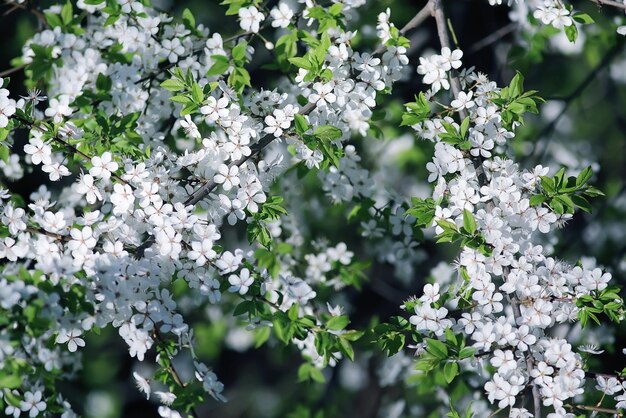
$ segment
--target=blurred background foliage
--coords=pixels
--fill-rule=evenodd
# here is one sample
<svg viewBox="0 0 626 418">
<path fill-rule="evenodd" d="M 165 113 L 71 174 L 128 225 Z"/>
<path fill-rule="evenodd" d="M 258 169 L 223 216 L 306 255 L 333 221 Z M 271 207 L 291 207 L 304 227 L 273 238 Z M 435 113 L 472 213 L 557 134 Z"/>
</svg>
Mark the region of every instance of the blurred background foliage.
<svg viewBox="0 0 626 418">
<path fill-rule="evenodd" d="M 537 90 L 546 100 L 539 115 L 528 119 L 514 143 L 516 157 L 524 168 L 537 164 L 566 167 L 573 174 L 589 164 L 595 169 L 594 185 L 607 193 L 593 202 L 593 214 L 578 213 L 563 230 L 553 253 L 574 264 L 582 255 L 592 257 L 611 270 L 617 283 L 624 285 L 626 263 L 626 52 L 623 38 L 615 34 L 616 19 L 622 18 L 611 9 L 583 0 L 573 2 L 575 7 L 590 14 L 597 22 L 584 28 L 575 45 L 550 28 L 523 30 L 510 22 L 507 7 L 489 7 L 487 0 L 448 0 L 443 2 L 464 56 L 464 65 L 474 66 L 502 86 L 519 70 L 525 75 L 525 88 Z M 313 418 L 318 411 L 324 411 L 324 417 L 392 417 L 393 401 L 406 399 L 411 416 L 427 416 L 428 401 L 418 395 L 433 391 L 432 382 L 422 382 L 418 387 L 399 384 L 385 385 L 384 374 L 410 372 L 411 363 L 386 363 L 383 356 L 361 352 L 354 364 L 344 362 L 326 375 L 327 384 L 296 383 L 300 354 L 270 343 L 257 350 L 249 347 L 256 336 L 242 328 L 228 331 L 233 320 L 215 308 L 195 310 L 190 306 L 187 318 L 191 318 L 198 342 L 197 352 L 215 371 L 226 387 L 227 404 L 208 403 L 198 414 L 202 417 L 268 417 Z M 416 293 L 439 261 L 453 262 L 457 248 L 426 241 L 421 246 L 422 256 L 413 281 L 398 280 L 389 266 L 374 259 L 368 261 L 356 225 L 345 222 L 349 207 L 334 207 L 316 218 L 314 202 L 329 204 L 315 198 L 320 192 L 316 175 L 307 175 L 299 186 L 306 202 L 311 199 L 311 240 L 325 236 L 344 242 L 363 260 L 372 262 L 361 291 L 350 290 L 345 297 L 352 303 L 351 318 L 357 328 L 372 328 L 372 317 L 384 320 L 399 313 L 401 301 Z M 83 415 L 92 418 L 156 417 L 156 404 L 145 400 L 133 386 L 132 372 L 136 366 L 115 330 L 105 328 L 99 336 L 91 336 L 83 353 L 83 368 L 73 384 L 63 384 L 62 391 Z M 397 189 L 412 194 L 428 194 L 426 163 L 431 159 L 432 143 L 411 137 L 408 129 L 399 128 L 403 105 L 422 89 L 415 68 L 419 56 L 439 49 L 433 22 L 428 21 L 411 35 L 411 73 L 394 87 L 393 94 L 382 99 L 374 136 L 378 138 L 354 142 L 367 166 L 375 166 L 381 152 L 397 159 Z M 371 0 L 354 15 L 350 29 L 359 31 L 353 47 L 359 50 L 374 50 L 376 16 L 389 6 L 395 26 L 402 27 L 426 2 L 418 0 Z M 37 19 L 27 11 L 2 5 L 0 32 L 0 72 L 11 68 L 11 59 L 20 55 L 21 46 L 38 28 Z M 179 17 L 185 7 L 191 8 L 198 22 L 226 36 L 240 32 L 235 18 L 224 15 L 218 0 L 154 0 L 154 5 Z M 614 342 L 609 331 L 597 330 L 596 342 L 608 344 L 608 350 L 595 365 L 601 371 L 624 366 L 620 348 L 626 346 L 626 329 L 616 329 Z M 261 67 L 272 58 L 265 51 L 249 65 L 254 87 L 274 88 L 275 74 Z M 11 187 L 27 198 L 44 179 L 30 173 Z M 467 391 L 464 381 L 458 379 L 450 394 L 453 399 Z M 18 72 L 12 75 L 12 92 L 18 95 L 23 76 Z M 186 359 L 180 359 L 183 378 Z M 184 298 L 183 288 L 175 290 Z M 48 2 L 35 2 L 43 8 Z"/>
</svg>

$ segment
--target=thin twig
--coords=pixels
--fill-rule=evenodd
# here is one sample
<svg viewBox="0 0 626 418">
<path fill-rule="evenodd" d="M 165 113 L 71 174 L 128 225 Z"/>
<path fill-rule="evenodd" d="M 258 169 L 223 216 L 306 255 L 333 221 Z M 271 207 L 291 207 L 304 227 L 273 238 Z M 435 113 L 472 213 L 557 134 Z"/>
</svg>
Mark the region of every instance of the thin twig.
<svg viewBox="0 0 626 418">
<path fill-rule="evenodd" d="M 589 0 L 599 5 L 600 6 L 606 5 L 607 6 L 611 6 L 616 8 L 621 9 L 626 11 L 626 5 L 622 3 L 616 1 L 610 0 Z"/>
<path fill-rule="evenodd" d="M 229 171 L 233 167 L 239 167 L 249 160 L 256 157 L 265 148 L 277 138 L 272 134 L 267 134 L 257 143 L 251 147 L 251 154 L 248 156 L 242 156 L 239 160 L 231 162 L 228 166 Z M 194 206 L 211 193 L 218 185 L 212 178 L 197 189 L 183 202 L 184 206 Z M 139 258 L 143 257 L 144 252 L 155 243 L 155 235 L 149 235 L 151 236 L 134 250 L 135 258 L 139 259 Z M 315 104 L 309 103 L 303 107 L 300 113 L 302 115 L 307 115 L 315 108 Z"/>
<path fill-rule="evenodd" d="M 571 407 L 582 410 L 598 412 L 613 414 L 618 416 L 619 417 L 623 417 L 623 413 L 621 411 L 613 409 L 599 407 L 595 406 L 581 405 L 571 405 Z"/>
<path fill-rule="evenodd" d="M 50 232 L 42 228 L 31 227 L 27 227 L 26 231 L 50 237 L 56 239 L 54 240 L 63 241 L 72 241 L 71 237 L 66 235 L 62 235 L 55 233 Z"/>
<path fill-rule="evenodd" d="M 517 22 L 510 22 L 510 23 L 500 28 L 494 32 L 482 39 L 478 41 L 471 46 L 467 50 L 468 54 L 472 54 L 477 52 L 482 49 L 498 41 L 510 33 L 514 31 L 517 26 Z"/>
<path fill-rule="evenodd" d="M 531 382 L 534 407 L 534 418 L 541 418 L 541 398 L 537 384 L 532 380 Z M 516 298 L 512 297 L 511 296 L 510 300 L 512 308 L 516 321 L 522 318 L 521 311 Z M 534 371 L 534 362 L 531 354 L 529 350 L 525 357 L 526 365 L 528 373 L 528 377 L 529 381 L 531 378 L 530 374 L 533 369 Z M 506 276 L 506 274 L 503 270 L 503 276 Z M 502 269 L 508 272 L 508 269 Z"/>
<path fill-rule="evenodd" d="M 26 64 L 22 64 L 22 65 L 8 69 L 4 71 L 0 72 L 0 77 L 5 77 L 12 74 L 22 70 L 26 67 Z"/>
<path fill-rule="evenodd" d="M 68 149 L 75 154 L 79 156 L 84 160 L 90 162 L 92 158 L 88 155 L 81 151 L 73 145 L 69 143 L 57 136 L 53 136 L 51 139 L 56 142 L 62 145 Z M 36 129 L 41 132 L 45 134 L 50 132 L 36 124 L 25 119 L 18 115 L 15 115 L 14 118 L 22 123 L 32 129 Z M 128 182 L 117 175 L 111 172 L 111 177 L 123 184 L 131 186 Z"/>
<path fill-rule="evenodd" d="M 568 109 L 574 101 L 577 98 L 585 91 L 603 69 L 610 64 L 612 60 L 622 49 L 623 41 L 622 42 L 618 42 L 607 52 L 600 62 L 587 76 L 572 92 L 570 95 L 562 99 L 565 103 L 563 108 L 557 116 L 547 125 L 543 129 L 536 137 L 540 139 L 549 134 L 555 129 L 557 124 L 566 113 Z M 539 160 L 542 161 L 545 157 L 548 151 L 548 145 L 553 135 L 549 135 L 542 143 L 543 147 Z M 523 164 L 527 158 L 536 156 L 539 149 L 537 141 L 534 146 L 533 151 L 526 157 L 522 159 L 521 163 Z"/>
<path fill-rule="evenodd" d="M 399 31 L 400 35 L 404 36 L 405 34 L 421 25 L 426 19 L 432 15 L 432 0 L 431 0 Z M 379 45 L 379 47 L 374 51 L 374 55 L 378 54 L 384 51 L 386 45 Z"/>
<path fill-rule="evenodd" d="M 435 19 L 436 23 L 438 36 L 442 47 L 446 47 L 452 50 L 445 15 L 440 0 L 432 0 L 432 14 Z M 458 97 L 461 90 L 460 87 L 460 82 L 456 76 L 451 75 L 450 80 L 450 84 L 454 98 Z M 467 113 L 464 108 L 459 111 L 462 120 L 466 118 Z"/>
<path fill-rule="evenodd" d="M 41 26 L 45 27 L 49 27 L 47 20 L 44 13 L 37 9 L 29 5 L 25 4 L 18 3 L 14 1 L 5 1 L 6 6 L 11 6 L 11 8 L 4 13 L 3 12 L 3 16 L 7 16 L 15 10 L 17 9 L 21 9 L 26 11 L 37 17 L 38 20 Z"/>
<path fill-rule="evenodd" d="M 183 389 L 187 387 L 187 384 L 183 383 L 178 373 L 173 364 L 172 358 L 168 354 L 169 366 L 168 368 L 170 371 L 175 383 Z M 156 340 L 160 342 L 164 341 L 160 334 L 158 330 L 155 329 L 153 334 Z M 198 415 L 194 408 L 191 408 L 191 414 L 196 418 L 198 418 Z M 148 317 L 153 323 L 152 318 Z"/>
</svg>

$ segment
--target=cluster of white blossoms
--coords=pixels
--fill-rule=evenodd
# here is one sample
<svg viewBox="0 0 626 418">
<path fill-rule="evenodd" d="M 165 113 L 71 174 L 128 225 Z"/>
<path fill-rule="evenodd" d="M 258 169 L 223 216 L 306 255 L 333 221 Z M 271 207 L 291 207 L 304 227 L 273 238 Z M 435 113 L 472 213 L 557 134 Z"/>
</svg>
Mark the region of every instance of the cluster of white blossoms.
<svg viewBox="0 0 626 418">
<path fill-rule="evenodd" d="M 16 103 L 14 99 L 9 98 L 9 90 L 5 88 L 2 88 L 4 84 L 4 80 L 0 77 L 0 128 L 6 128 L 9 122 L 9 118 L 15 113 L 16 109 Z"/>
<path fill-rule="evenodd" d="M 182 316 L 178 302 L 168 287 L 178 277 L 196 292 L 197 303 L 220 303 L 223 291 L 249 297 L 265 299 L 276 309 L 287 310 L 297 303 L 301 315 L 314 315 L 315 286 L 342 287 L 341 269 L 351 266 L 353 255 L 344 244 L 318 246 L 319 253 L 284 254 L 280 271 L 271 273 L 256 265 L 255 252 L 244 248 L 221 248 L 222 228 L 240 223 L 252 223 L 268 201 L 269 188 L 288 167 L 302 162 L 307 168 L 319 168 L 324 156 L 298 139 L 294 132 L 294 116 L 301 113 L 312 127 L 332 125 L 344 133 L 330 145 L 340 151 L 350 131 L 366 135 L 378 93 L 389 90 L 408 62 L 404 46 L 390 46 L 377 55 L 352 51 L 351 42 L 356 32 L 328 29 L 330 43 L 320 68 L 333 76 L 325 81 L 309 80 L 306 69 L 299 69 L 295 84 L 283 81 L 284 94 L 273 91 L 248 91 L 241 101 L 220 75 L 207 76 L 218 55 L 229 57 L 238 40 L 226 44 L 221 35 L 198 25 L 193 35 L 190 28 L 138 2 L 120 1 L 121 10 L 114 20 L 101 5 L 77 4 L 90 18 L 79 33 L 63 32 L 59 26 L 37 33 L 23 48 L 23 62 L 33 64 L 44 47 L 52 61 L 46 93 L 50 98 L 43 111 L 36 107 L 39 97 L 14 102 L 6 89 L 0 90 L 0 127 L 5 127 L 18 108 L 21 112 L 17 121 L 30 127 L 28 142 L 22 147 L 31 166 L 40 166 L 53 182 L 68 176 L 76 180 L 54 192 L 42 186 L 24 209 L 8 199 L 10 194 L 2 192 L 1 219 L 9 234 L 0 242 L 0 257 L 8 261 L 2 273 L 11 280 L 0 288 L 0 305 L 5 309 L 27 306 L 38 298 L 44 301 L 38 312 L 62 328 L 26 336 L 11 355 L 38 359 L 46 370 L 75 370 L 74 356 L 85 346 L 85 333 L 113 325 L 127 344 L 130 355 L 140 361 L 151 358 L 150 351 L 173 339 L 175 348 L 167 353 L 170 359 L 186 347 L 194 357 L 195 378 L 215 399 L 222 399 L 223 385 L 193 353 L 193 331 Z M 335 167 L 319 172 L 325 190 L 333 202 L 373 196 L 373 186 L 353 146 L 346 146 Z M 169 100 L 171 93 L 159 86 L 174 65 L 193 78 L 201 88 L 213 84 L 195 113 L 178 116 L 183 106 Z M 80 144 L 101 135 L 114 143 L 128 140 L 115 128 L 129 123 L 146 155 L 136 159 L 112 149 L 93 156 L 84 153 Z M 286 215 L 284 220 L 258 221 L 279 244 L 281 229 L 293 228 L 284 245 L 298 244 L 297 221 Z M 239 9 L 240 26 L 250 34 L 258 32 L 264 17 L 254 6 Z M 297 15 L 283 2 L 270 12 L 275 27 L 286 28 Z M 312 333 L 300 346 L 304 356 L 322 368 L 328 361 L 316 351 Z M 162 139 L 173 134 L 186 149 L 178 156 L 168 151 Z M 63 418 L 75 416 L 65 400 L 48 396 L 45 401 L 63 409 Z M 170 408 L 173 393 L 162 396 L 162 416 L 177 416 Z M 96 109 L 85 105 L 86 93 L 97 96 L 97 119 L 91 119 Z M 23 381 L 24 388 L 39 388 L 43 382 L 35 375 Z M 149 379 L 136 376 L 140 390 L 150 394 Z M 35 416 L 42 410 L 39 393 L 29 414 Z M 70 171 L 69 155 L 84 167 L 80 172 Z M 305 272 L 299 271 L 296 256 L 309 264 Z M 28 283 L 45 283 L 54 287 L 45 291 Z M 10 339 L 9 330 L 1 328 L 0 342 Z M 296 101 L 300 93 L 309 103 L 304 107 Z M 255 48 L 246 45 L 245 54 L 250 59 Z M 76 306 L 58 302 L 79 298 Z M 346 8 L 360 6 L 360 1 L 346 2 Z M 50 131 L 42 122 L 52 122 L 56 130 Z M 29 265 L 23 278 L 17 273 Z M 10 413 L 18 417 L 20 409 L 11 409 Z M 56 5 L 48 13 L 61 13 Z M 23 392 L 16 397 L 29 401 Z M 117 121 L 107 125 L 104 118 Z"/>
<path fill-rule="evenodd" d="M 24 44 L 22 60 L 30 77 L 45 87 L 48 100 L 36 91 L 16 102 L 0 87 L 0 131 L 14 148 L 0 167 L 8 179 L 19 178 L 27 170 L 44 172 L 55 187 L 42 186 L 27 199 L 0 188 L 0 258 L 3 262 L 0 283 L 0 307 L 13 327 L 0 322 L 0 368 L 19 383 L 0 391 L 7 416 L 58 414 L 65 418 L 77 416 L 49 381 L 76 376 L 89 334 L 111 325 L 137 361 L 155 362 L 155 374 L 133 373 L 139 391 L 158 403 L 161 417 L 182 417 L 181 391 L 194 386 L 222 402 L 224 386 L 195 352 L 196 337 L 187 313 L 194 306 L 220 309 L 267 339 L 271 329 L 277 338 L 298 348 L 318 379 L 322 368 L 354 355 L 350 343 L 363 334 L 346 328 L 349 322 L 342 305 L 332 306 L 318 296 L 361 284 L 365 263 L 359 263 L 355 251 L 332 235 L 319 237 L 311 220 L 323 222 L 326 211 L 317 208 L 358 202 L 353 211 L 367 213 L 359 224 L 361 236 L 371 241 L 370 256 L 395 268 L 398 277 L 411 281 L 418 259 L 415 218 L 404 213 L 409 206 L 403 194 L 385 188 L 363 164 L 358 145 L 348 142 L 369 136 L 377 104 L 405 74 L 409 63 L 407 43 L 390 21 L 390 10 L 379 14 L 376 34 L 381 45 L 374 53 L 353 50 L 357 33 L 346 29 L 348 13 L 366 1 L 346 0 L 323 7 L 306 0 L 278 3 L 271 10 L 253 1 L 235 10 L 242 33 L 225 39 L 184 14 L 182 22 L 135 0 L 101 2 L 78 0 L 75 7 L 53 6 L 45 11 L 52 24 Z M 417 70 L 429 88 L 424 101 L 451 90 L 455 95 L 439 114 L 413 126 L 420 137 L 434 141 L 434 157 L 426 167 L 434 190 L 434 224 L 438 234 L 464 226 L 470 216 L 480 245 L 465 245 L 457 263 L 464 282 L 451 300 L 439 284 L 427 284 L 409 321 L 419 331 L 444 340 L 448 328 L 465 335 L 476 350 L 474 364 L 464 363 L 468 370 L 493 366 L 493 372 L 480 388 L 499 408 L 520 406 L 519 395 L 532 386 L 559 417 L 565 402 L 583 391 L 585 362 L 566 339 L 550 337 L 551 328 L 578 318 L 578 300 L 608 289 L 609 273 L 567 264 L 552 257 L 540 238 L 569 219 L 546 204 L 531 204 L 549 170 L 541 165 L 526 171 L 504 156 L 517 122 L 508 123 L 497 85 L 473 70 L 462 70 L 460 92 L 454 74 L 461 69 L 462 50 L 443 47 L 440 54 L 420 58 Z M 276 64 L 289 75 L 277 78 L 272 90 L 254 90 L 245 65 L 255 59 L 257 47 L 292 54 Z M 535 17 L 558 28 L 573 24 L 558 1 L 545 1 L 536 7 Z M 394 369 L 382 381 L 397 381 L 411 361 L 403 352 L 387 363 Z M 312 171 L 322 193 L 307 200 L 301 177 Z M 12 123 L 26 129 L 29 137 L 21 143 L 4 129 Z M 182 381 L 174 366 L 187 358 L 187 381 Z M 598 381 L 605 392 L 618 393 L 617 384 Z M 258 34 L 275 29 L 276 43 Z M 238 237 L 245 228 L 249 243 Z M 324 342 L 338 342 L 331 351 Z M 530 413 L 515 407 L 520 417 Z"/>
<path fill-rule="evenodd" d="M 607 289 L 611 275 L 600 270 L 573 266 L 546 255 L 541 235 L 548 233 L 566 221 L 572 215 L 555 213 L 548 205 L 531 204 L 532 197 L 542 192 L 541 177 L 548 174 L 549 169 L 541 166 L 526 171 L 506 157 L 507 141 L 513 138 L 516 122 L 506 125 L 502 114 L 506 109 L 498 105 L 501 89 L 483 75 L 470 70 L 463 72 L 460 85 L 464 88 L 444 111 L 445 117 L 435 117 L 413 126 L 419 136 L 435 142 L 435 155 L 428 168 L 431 173 L 429 180 L 435 183 L 434 198 L 436 205 L 433 223 L 438 234 L 444 234 L 446 229 L 459 230 L 465 226 L 469 215 L 475 222 L 475 233 L 485 241 L 482 247 L 464 245 L 456 265 L 463 284 L 449 287 L 455 297 L 442 304 L 439 284 L 426 286 L 409 321 L 420 331 L 444 339 L 447 327 L 468 337 L 480 361 L 465 365 L 470 368 L 492 366 L 495 371 L 484 385 L 489 401 L 501 408 L 520 406 L 521 395 L 528 388 L 536 389 L 543 405 L 553 407 L 552 417 L 574 416 L 563 409 L 564 403 L 583 392 L 585 381 L 585 361 L 565 339 L 553 337 L 551 330 L 558 325 L 577 320 L 580 309 L 576 304 L 579 299 Z M 467 139 L 467 148 L 448 140 L 450 131 L 458 133 L 463 131 Z M 448 115 L 457 114 L 467 115 L 467 125 L 463 128 Z M 516 416 L 533 416 L 530 412 L 516 407 Z M 457 77 L 442 70 L 440 77 L 448 85 L 447 77 Z M 433 84 L 433 93 L 439 90 L 432 77 L 425 81 Z M 450 55 L 450 50 L 444 50 L 442 56 Z"/>
<path fill-rule="evenodd" d="M 516 8 L 521 15 L 531 13 L 534 18 L 546 25 L 551 25 L 559 30 L 565 27 L 572 26 L 574 23 L 570 9 L 566 7 L 567 3 L 563 1 L 555 0 L 527 0 L 522 1 L 516 0 L 513 6 L 513 0 L 509 0 L 507 4 Z M 503 4 L 503 0 L 489 0 L 489 4 L 493 6 Z"/>
<path fill-rule="evenodd" d="M 420 57 L 420 64 L 417 68 L 418 74 L 424 75 L 422 82 L 425 84 L 432 85 L 431 89 L 433 94 L 437 93 L 440 89 L 449 90 L 450 86 L 448 79 L 447 72 L 453 69 L 458 69 L 462 64 L 461 59 L 463 55 L 462 51 L 458 49 L 452 51 L 447 47 L 443 47 L 440 55 L 434 54 L 428 58 Z M 456 100 L 465 101 L 467 96 L 463 95 Z"/>
</svg>

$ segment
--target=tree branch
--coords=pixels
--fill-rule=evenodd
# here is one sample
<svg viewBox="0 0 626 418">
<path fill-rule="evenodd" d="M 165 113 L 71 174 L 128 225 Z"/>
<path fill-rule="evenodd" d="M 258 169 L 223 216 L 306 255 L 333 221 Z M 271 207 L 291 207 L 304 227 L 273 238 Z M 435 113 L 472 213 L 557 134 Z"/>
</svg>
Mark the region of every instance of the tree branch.
<svg viewBox="0 0 626 418">
<path fill-rule="evenodd" d="M 71 144 L 57 136 L 53 136 L 51 139 L 56 142 L 57 142 L 65 147 L 75 154 L 81 157 L 82 159 L 90 162 L 92 158 Z M 49 131 L 34 123 L 17 115 L 13 116 L 13 118 L 19 121 L 24 125 L 32 129 L 36 129 L 43 133 L 49 133 Z M 119 182 L 132 187 L 128 182 L 120 177 L 114 173 L 111 173 L 111 177 Z"/>
<path fill-rule="evenodd" d="M 569 95 L 562 99 L 565 103 L 563 108 L 560 112 L 549 124 L 544 127 L 536 137 L 540 139 L 545 136 L 552 133 L 559 121 L 566 113 L 568 109 L 574 101 L 577 98 L 585 91 L 603 69 L 610 64 L 613 59 L 622 49 L 623 41 L 616 43 L 605 55 L 601 61 Z M 533 150 L 527 157 L 523 158 L 521 162 L 522 164 L 526 162 L 527 158 L 539 156 L 539 160 L 544 160 L 548 150 L 548 145 L 553 135 L 549 135 L 543 143 L 542 153 L 538 155 L 538 142 L 535 143 Z"/>
<path fill-rule="evenodd" d="M 432 15 L 432 5 L 433 1 L 429 0 L 427 4 L 402 28 L 399 31 L 400 35 L 404 35 L 408 32 L 416 28 L 422 24 L 426 19 Z M 379 47 L 374 51 L 374 55 L 378 54 L 384 51 L 386 45 L 379 45 Z"/>
<path fill-rule="evenodd" d="M 541 418 L 541 398 L 537 384 L 531 379 L 530 373 L 534 368 L 534 363 L 530 349 L 525 356 L 526 365 L 528 373 L 528 378 L 531 383 L 532 387 L 532 391 L 534 408 L 534 418 Z M 516 321 L 522 317 L 520 308 L 516 298 L 512 297 L 511 296 L 510 300 L 512 308 Z M 508 268 L 504 269 L 503 276 L 508 272 Z"/>
<path fill-rule="evenodd" d="M 452 50 L 445 16 L 442 6 L 441 0 L 431 0 L 432 14 L 435 19 L 437 28 L 438 35 L 442 48 L 446 47 Z M 450 74 L 450 82 L 451 88 L 454 98 L 458 97 L 461 90 L 460 87 L 460 83 L 457 77 Z M 462 120 L 466 118 L 467 113 L 464 108 L 459 111 Z"/>
<path fill-rule="evenodd" d="M 272 134 L 267 134 L 251 147 L 251 154 L 248 156 L 244 156 L 237 161 L 233 161 L 228 165 L 228 169 L 235 167 L 239 167 L 249 160 L 256 157 L 265 148 L 277 138 Z M 218 185 L 212 178 L 194 191 L 183 203 L 186 207 L 190 205 L 194 206 L 212 192 Z M 144 251 L 155 243 L 155 236 L 152 235 L 134 250 L 135 258 L 139 259 L 139 258 L 143 257 Z M 307 115 L 315 108 L 315 104 L 309 103 L 303 107 L 300 113 L 302 115 Z"/>
<path fill-rule="evenodd" d="M 604 5 L 613 7 L 624 10 L 626 11 L 626 5 L 622 3 L 612 0 L 589 0 L 595 3 L 599 6 L 604 6 Z"/>
<path fill-rule="evenodd" d="M 19 66 L 8 69 L 4 71 L 0 72 L 0 77 L 5 77 L 22 70 L 26 67 L 26 64 L 24 64 Z"/>
<path fill-rule="evenodd" d="M 510 23 L 500 28 L 496 31 L 492 33 L 484 38 L 478 41 L 468 48 L 468 53 L 471 54 L 475 53 L 484 48 L 498 41 L 510 33 L 514 31 L 517 26 L 517 22 L 510 22 Z"/>
</svg>

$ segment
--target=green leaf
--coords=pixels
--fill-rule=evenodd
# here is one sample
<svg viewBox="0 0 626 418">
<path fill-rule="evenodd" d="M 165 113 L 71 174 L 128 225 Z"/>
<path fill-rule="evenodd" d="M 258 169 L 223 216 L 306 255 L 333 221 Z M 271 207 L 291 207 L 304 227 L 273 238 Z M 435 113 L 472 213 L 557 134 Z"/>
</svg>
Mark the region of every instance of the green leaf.
<svg viewBox="0 0 626 418">
<path fill-rule="evenodd" d="M 204 100 L 204 95 L 203 90 L 198 83 L 194 83 L 191 90 L 193 101 L 197 104 L 201 104 Z"/>
<path fill-rule="evenodd" d="M 310 126 L 307 121 L 305 117 L 305 116 L 299 114 L 295 114 L 295 128 L 297 133 L 301 135 L 303 134 L 310 129 Z"/>
<path fill-rule="evenodd" d="M 208 77 L 212 76 L 221 75 L 225 73 L 228 69 L 230 67 L 230 63 L 227 57 L 222 55 L 212 55 L 211 58 L 213 60 L 213 64 L 206 74 Z"/>
<path fill-rule="evenodd" d="M 342 316 L 333 316 L 326 324 L 326 328 L 332 330 L 341 330 L 345 328 L 349 323 L 350 322 L 348 317 L 344 315 L 340 315 Z"/>
<path fill-rule="evenodd" d="M 259 348 L 260 347 L 268 340 L 271 333 L 270 327 L 266 326 L 267 327 L 256 328 L 255 333 L 254 339 L 255 341 L 255 348 Z"/>
<path fill-rule="evenodd" d="M 72 21 L 73 17 L 73 8 L 72 4 L 70 0 L 67 0 L 61 10 L 61 18 L 63 22 L 64 25 L 68 25 Z"/>
<path fill-rule="evenodd" d="M 63 24 L 63 23 L 60 16 L 49 12 L 45 12 L 44 14 L 47 22 L 53 30 L 56 27 L 64 25 Z"/>
<path fill-rule="evenodd" d="M 349 330 L 340 335 L 342 336 L 341 337 L 349 341 L 353 342 L 358 340 L 364 335 L 364 331 L 353 330 Z"/>
<path fill-rule="evenodd" d="M 509 93 L 511 98 L 515 98 L 520 96 L 523 92 L 523 85 L 524 79 L 523 75 L 519 72 L 518 71 L 511 81 L 509 85 Z"/>
<path fill-rule="evenodd" d="M 297 304 L 293 304 L 288 311 L 288 316 L 291 321 L 296 321 L 294 320 L 298 319 L 299 311 L 299 305 Z"/>
<path fill-rule="evenodd" d="M 444 377 L 447 383 L 450 384 L 458 374 L 459 372 L 459 367 L 457 363 L 455 362 L 449 362 L 444 365 Z"/>
<path fill-rule="evenodd" d="M 233 316 L 237 316 L 252 312 L 254 312 L 256 309 L 254 302 L 247 300 L 242 302 L 236 306 L 233 312 Z"/>
<path fill-rule="evenodd" d="M 465 209 L 464 208 L 463 219 L 463 226 L 466 231 L 470 234 L 472 235 L 475 233 L 477 225 L 475 219 L 473 215 L 469 210 Z"/>
<path fill-rule="evenodd" d="M 288 59 L 289 62 L 295 66 L 301 68 L 308 70 L 312 70 L 312 65 L 309 60 L 303 57 L 292 57 Z"/>
<path fill-rule="evenodd" d="M 342 131 L 335 127 L 328 125 L 323 125 L 316 128 L 313 133 L 314 136 L 322 141 L 327 142 L 340 138 L 342 135 Z"/>
<path fill-rule="evenodd" d="M 550 194 L 554 194 L 555 192 L 555 183 L 553 179 L 546 176 L 542 176 L 541 179 L 541 184 L 544 190 Z"/>
<path fill-rule="evenodd" d="M 579 174 L 576 179 L 576 186 L 580 188 L 581 187 L 587 183 L 591 178 L 593 176 L 593 172 L 590 166 L 588 167 L 587 167 L 582 171 Z"/>
<path fill-rule="evenodd" d="M 540 205 L 547 200 L 546 196 L 541 194 L 537 194 L 539 195 L 535 195 L 530 198 L 530 206 L 535 206 Z"/>
<path fill-rule="evenodd" d="M 354 351 L 349 341 L 345 339 L 340 337 L 339 339 L 340 347 L 341 351 L 352 361 L 354 361 Z"/>
<path fill-rule="evenodd" d="M 8 375 L 0 376 L 0 388 L 13 389 L 19 388 L 20 387 L 22 383 L 22 379 L 19 375 L 15 374 L 10 374 L 12 375 Z"/>
<path fill-rule="evenodd" d="M 170 98 L 170 100 L 174 102 L 179 103 L 186 105 L 192 102 L 192 99 L 190 98 L 186 95 L 177 95 Z"/>
<path fill-rule="evenodd" d="M 231 54 L 233 55 L 232 56 L 235 61 L 242 61 L 245 59 L 245 55 L 248 44 L 244 41 L 243 41 L 239 43 L 232 49 Z"/>
<path fill-rule="evenodd" d="M 573 23 L 572 25 L 564 27 L 564 30 L 568 40 L 573 43 L 577 40 L 578 35 L 578 31 L 576 26 Z"/>
<path fill-rule="evenodd" d="M 458 354 L 459 359 L 464 359 L 473 356 L 475 352 L 475 348 L 473 347 L 463 347 L 459 352 L 459 356 Z"/>
<path fill-rule="evenodd" d="M 177 79 L 169 79 L 162 82 L 160 86 L 167 90 L 174 92 L 182 90 L 186 87 L 185 86 L 183 82 Z"/>
<path fill-rule="evenodd" d="M 460 128 L 460 134 L 462 138 L 465 138 L 466 135 L 469 127 L 470 118 L 468 115 L 462 122 Z"/>
<path fill-rule="evenodd" d="M 426 339 L 427 347 L 427 351 L 431 354 L 437 358 L 441 360 L 448 358 L 448 353 L 447 346 L 442 342 L 438 340 L 432 339 Z"/>
<path fill-rule="evenodd" d="M 590 24 L 594 23 L 594 20 L 591 16 L 586 13 L 577 12 L 571 17 L 577 22 L 583 24 Z"/>
<path fill-rule="evenodd" d="M 286 331 L 285 327 L 281 321 L 280 319 L 275 319 L 273 322 L 273 326 L 272 328 L 277 338 L 281 341 L 286 345 L 289 343 L 290 339 L 287 334 Z"/>
<path fill-rule="evenodd" d="M 183 21 L 186 27 L 190 29 L 195 29 L 196 25 L 195 18 L 192 12 L 187 8 L 186 7 L 183 11 L 182 16 Z"/>
<path fill-rule="evenodd" d="M 594 187 L 590 186 L 584 190 L 584 194 L 590 197 L 604 196 L 605 194 L 600 190 Z"/>
</svg>

